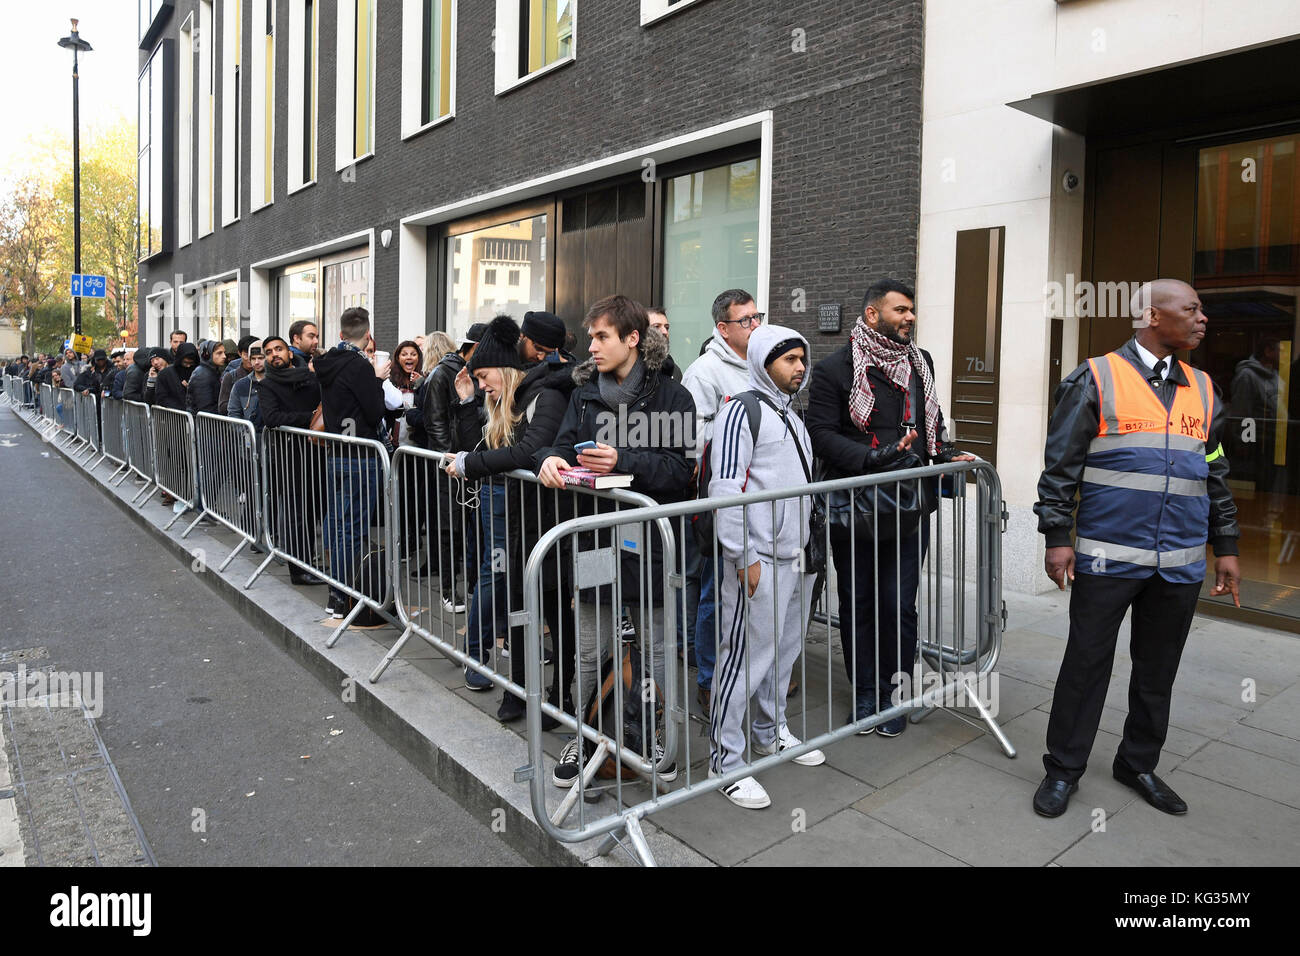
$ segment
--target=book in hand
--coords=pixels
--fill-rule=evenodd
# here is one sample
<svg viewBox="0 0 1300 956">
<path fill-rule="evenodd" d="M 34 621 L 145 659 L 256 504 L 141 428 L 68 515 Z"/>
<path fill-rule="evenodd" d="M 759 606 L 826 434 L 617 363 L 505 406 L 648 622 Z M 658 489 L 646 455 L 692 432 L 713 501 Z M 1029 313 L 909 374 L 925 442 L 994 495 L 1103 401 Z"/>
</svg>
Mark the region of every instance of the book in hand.
<svg viewBox="0 0 1300 956">
<path fill-rule="evenodd" d="M 583 467 L 574 467 L 560 470 L 560 476 L 567 485 L 573 485 L 595 490 L 603 490 L 628 487 L 633 483 L 633 476 L 625 473 L 613 473 L 599 474 Z"/>
</svg>

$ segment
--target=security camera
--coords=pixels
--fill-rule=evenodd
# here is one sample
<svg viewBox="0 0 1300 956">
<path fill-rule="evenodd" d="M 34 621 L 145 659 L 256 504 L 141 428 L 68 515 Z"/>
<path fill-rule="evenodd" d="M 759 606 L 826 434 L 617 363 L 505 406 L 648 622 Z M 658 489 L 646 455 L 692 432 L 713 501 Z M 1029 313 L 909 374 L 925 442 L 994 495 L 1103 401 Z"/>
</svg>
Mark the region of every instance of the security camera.
<svg viewBox="0 0 1300 956">
<path fill-rule="evenodd" d="M 1062 186 L 1067 195 L 1075 192 L 1079 185 L 1079 177 L 1073 171 L 1066 171 L 1062 180 Z"/>
</svg>

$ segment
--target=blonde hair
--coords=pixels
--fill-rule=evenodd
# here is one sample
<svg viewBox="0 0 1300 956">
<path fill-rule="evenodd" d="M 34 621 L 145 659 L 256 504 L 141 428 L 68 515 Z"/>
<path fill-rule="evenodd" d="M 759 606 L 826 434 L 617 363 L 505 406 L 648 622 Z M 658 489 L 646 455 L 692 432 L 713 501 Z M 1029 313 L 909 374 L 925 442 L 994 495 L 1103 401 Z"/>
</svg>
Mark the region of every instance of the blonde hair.
<svg viewBox="0 0 1300 956">
<path fill-rule="evenodd" d="M 490 396 L 485 398 L 487 421 L 483 431 L 485 442 L 489 448 L 500 448 L 511 444 L 515 428 L 523 417 L 523 413 L 515 411 L 514 402 L 517 389 L 524 377 L 524 373 L 518 369 L 506 367 L 498 367 L 502 380 L 502 387 L 499 400 L 494 401 Z"/>
<path fill-rule="evenodd" d="M 424 363 L 421 373 L 427 375 L 444 356 L 455 349 L 455 343 L 447 333 L 440 331 L 436 331 L 425 334 L 424 353 Z"/>
</svg>

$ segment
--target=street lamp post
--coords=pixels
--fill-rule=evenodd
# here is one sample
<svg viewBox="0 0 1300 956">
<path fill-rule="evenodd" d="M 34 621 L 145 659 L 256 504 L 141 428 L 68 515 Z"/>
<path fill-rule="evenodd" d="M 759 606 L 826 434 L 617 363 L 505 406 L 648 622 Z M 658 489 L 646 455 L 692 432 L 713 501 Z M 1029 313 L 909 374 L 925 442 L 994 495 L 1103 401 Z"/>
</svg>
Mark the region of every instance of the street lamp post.
<svg viewBox="0 0 1300 956">
<path fill-rule="evenodd" d="M 73 148 L 74 232 L 74 272 L 79 275 L 81 271 L 80 175 L 79 168 L 79 91 L 78 62 L 79 52 L 92 50 L 91 45 L 79 37 L 77 19 L 71 19 L 71 35 L 57 41 L 60 47 L 73 49 L 74 59 L 72 76 L 73 90 Z M 78 335 L 82 334 L 81 296 L 73 296 L 74 331 Z"/>
</svg>

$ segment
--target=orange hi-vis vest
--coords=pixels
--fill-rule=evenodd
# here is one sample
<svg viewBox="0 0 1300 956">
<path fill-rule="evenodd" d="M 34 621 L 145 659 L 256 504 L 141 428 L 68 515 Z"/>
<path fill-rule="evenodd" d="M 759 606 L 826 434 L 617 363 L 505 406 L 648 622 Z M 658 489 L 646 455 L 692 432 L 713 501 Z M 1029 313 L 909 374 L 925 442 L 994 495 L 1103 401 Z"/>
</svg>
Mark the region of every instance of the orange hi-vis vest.
<svg viewBox="0 0 1300 956">
<path fill-rule="evenodd" d="M 1081 572 L 1128 578 L 1144 578 L 1156 573 L 1173 583 L 1201 582 L 1205 575 L 1210 503 L 1207 486 L 1209 470 L 1207 446 L 1215 408 L 1213 384 L 1205 373 L 1179 362 L 1189 386 L 1177 386 L 1171 379 L 1156 387 L 1132 363 L 1114 351 L 1102 357 L 1088 360 L 1098 390 L 1100 407 L 1097 436 L 1090 442 L 1081 483 L 1076 523 L 1076 568 Z M 1167 412 L 1156 389 L 1176 389 L 1172 405 Z"/>
</svg>

